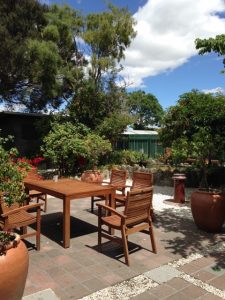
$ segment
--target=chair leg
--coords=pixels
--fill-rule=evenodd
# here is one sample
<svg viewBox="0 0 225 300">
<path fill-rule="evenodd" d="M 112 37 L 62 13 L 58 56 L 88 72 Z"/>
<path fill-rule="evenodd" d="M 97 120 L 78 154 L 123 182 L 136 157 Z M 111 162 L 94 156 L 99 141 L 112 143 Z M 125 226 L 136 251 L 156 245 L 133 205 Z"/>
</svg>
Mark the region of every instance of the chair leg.
<svg viewBox="0 0 225 300">
<path fill-rule="evenodd" d="M 129 255 L 128 247 L 127 238 L 125 230 L 125 226 L 122 226 L 121 232 L 122 236 L 123 250 L 124 248 L 125 261 L 128 266 L 130 266 Z"/>
<path fill-rule="evenodd" d="M 149 230 L 150 236 L 152 247 L 153 252 L 156 254 L 157 252 L 155 240 L 154 233 L 152 225 L 152 223 L 153 222 L 149 221 Z"/>
<path fill-rule="evenodd" d="M 91 199 L 91 211 L 93 214 L 94 210 L 94 196 L 92 196 Z"/>
<path fill-rule="evenodd" d="M 47 193 L 45 196 L 45 202 L 44 211 L 46 214 L 47 210 Z"/>
<path fill-rule="evenodd" d="M 40 206 L 37 210 L 37 217 L 36 232 L 36 245 L 37 251 L 40 251 L 40 239 L 41 225 L 41 221 Z"/>
<path fill-rule="evenodd" d="M 98 251 L 101 252 L 102 250 L 102 223 L 101 219 L 102 215 L 102 208 L 100 207 L 98 207 Z"/>
<path fill-rule="evenodd" d="M 23 226 L 22 229 L 22 233 L 23 235 L 27 234 L 27 226 Z"/>
<path fill-rule="evenodd" d="M 150 213 L 152 221 L 156 220 L 155 219 L 155 217 L 154 212 L 152 207 L 150 210 Z"/>
</svg>

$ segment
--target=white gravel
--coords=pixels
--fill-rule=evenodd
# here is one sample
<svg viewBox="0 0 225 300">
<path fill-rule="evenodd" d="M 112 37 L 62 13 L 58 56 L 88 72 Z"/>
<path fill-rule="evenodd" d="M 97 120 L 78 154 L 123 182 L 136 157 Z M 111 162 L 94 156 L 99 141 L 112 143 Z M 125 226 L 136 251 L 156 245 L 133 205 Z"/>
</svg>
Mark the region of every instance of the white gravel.
<svg viewBox="0 0 225 300">
<path fill-rule="evenodd" d="M 154 186 L 153 195 L 153 207 L 155 211 L 162 211 L 167 209 L 182 210 L 190 210 L 189 203 L 191 193 L 195 190 L 192 188 L 185 188 L 185 204 L 178 205 L 174 204 L 175 205 L 169 203 L 163 202 L 166 200 L 172 200 L 173 198 L 174 193 L 174 189 L 173 187 L 165 186 Z M 131 180 L 127 180 L 127 185 L 131 185 L 132 181 Z"/>
</svg>

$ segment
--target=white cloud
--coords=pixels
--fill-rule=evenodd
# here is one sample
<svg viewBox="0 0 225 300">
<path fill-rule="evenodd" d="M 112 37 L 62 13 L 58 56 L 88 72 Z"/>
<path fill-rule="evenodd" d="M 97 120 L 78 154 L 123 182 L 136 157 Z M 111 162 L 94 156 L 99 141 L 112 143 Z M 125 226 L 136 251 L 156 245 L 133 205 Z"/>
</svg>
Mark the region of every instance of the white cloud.
<svg viewBox="0 0 225 300">
<path fill-rule="evenodd" d="M 215 87 L 217 88 L 210 89 L 206 89 L 202 90 L 204 93 L 209 94 L 209 93 L 212 94 L 219 94 L 217 93 L 223 94 L 224 93 L 224 89 L 221 87 Z"/>
<path fill-rule="evenodd" d="M 137 34 L 130 47 L 125 53 L 126 58 L 123 64 L 125 68 L 121 73 L 125 78 L 129 82 L 135 87 L 143 86 L 143 79 L 152 76 L 174 69 L 188 61 L 190 57 L 197 54 L 194 42 L 196 38 L 208 38 L 225 32 L 225 19 L 220 18 L 217 13 L 225 13 L 225 2 L 222 0 L 150 0 L 141 8 L 140 8 L 134 16 L 137 22 L 136 28 Z"/>
</svg>

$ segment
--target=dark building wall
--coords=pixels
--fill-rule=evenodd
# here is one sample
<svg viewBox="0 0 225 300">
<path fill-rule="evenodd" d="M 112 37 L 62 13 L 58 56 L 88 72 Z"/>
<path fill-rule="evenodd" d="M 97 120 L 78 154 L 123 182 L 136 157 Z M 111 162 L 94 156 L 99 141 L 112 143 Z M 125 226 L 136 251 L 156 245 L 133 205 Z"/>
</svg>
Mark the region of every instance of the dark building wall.
<svg viewBox="0 0 225 300">
<path fill-rule="evenodd" d="M 13 146 L 14 146 L 18 149 L 20 156 L 27 156 L 29 157 L 39 153 L 41 142 L 39 135 L 35 126 L 35 122 L 41 118 L 46 117 L 45 115 L 33 114 L 18 113 L 6 112 L 0 112 L 0 123 L 1 135 L 5 137 L 9 135 L 14 135 L 14 142 Z"/>
</svg>

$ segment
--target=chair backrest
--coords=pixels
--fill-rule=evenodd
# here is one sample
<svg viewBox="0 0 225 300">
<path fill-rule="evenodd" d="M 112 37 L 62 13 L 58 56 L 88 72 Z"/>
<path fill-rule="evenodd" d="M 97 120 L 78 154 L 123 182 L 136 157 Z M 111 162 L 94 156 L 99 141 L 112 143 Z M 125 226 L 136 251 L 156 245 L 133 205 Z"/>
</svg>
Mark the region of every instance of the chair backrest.
<svg viewBox="0 0 225 300">
<path fill-rule="evenodd" d="M 133 190 L 127 193 L 127 200 L 126 200 L 124 213 L 127 217 L 126 220 L 126 224 L 129 225 L 133 225 L 141 223 L 146 221 L 149 220 L 150 216 L 150 210 L 152 206 L 153 188 L 154 187 L 150 187 L 146 188 L 137 190 Z"/>
<path fill-rule="evenodd" d="M 133 180 L 131 190 L 143 189 L 144 188 L 153 186 L 153 175 L 152 173 L 138 172 L 133 172 Z"/>
<path fill-rule="evenodd" d="M 111 184 L 119 188 L 119 187 L 124 188 L 125 188 L 127 176 L 127 171 L 125 170 L 116 169 L 112 169 L 110 179 L 110 184 Z"/>
<path fill-rule="evenodd" d="M 18 203 L 14 203 L 10 206 L 8 206 L 6 202 L 4 200 L 0 200 L 0 215 L 6 213 L 7 213 L 7 212 L 20 207 Z"/>
</svg>

